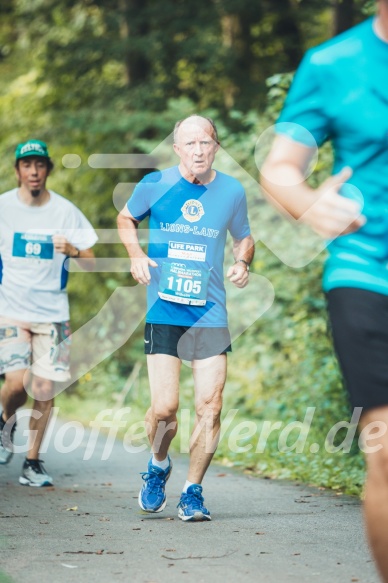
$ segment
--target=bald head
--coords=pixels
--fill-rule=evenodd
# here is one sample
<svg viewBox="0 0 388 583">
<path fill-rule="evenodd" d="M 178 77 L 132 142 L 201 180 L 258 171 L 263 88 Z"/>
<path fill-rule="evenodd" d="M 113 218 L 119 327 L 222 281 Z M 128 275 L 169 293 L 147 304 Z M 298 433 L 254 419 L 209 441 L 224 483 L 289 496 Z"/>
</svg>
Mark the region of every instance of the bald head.
<svg viewBox="0 0 388 583">
<path fill-rule="evenodd" d="M 196 126 L 204 130 L 214 141 L 218 143 L 218 134 L 216 126 L 212 119 L 205 117 L 197 115 L 192 115 L 179 121 L 175 124 L 174 131 L 174 142 L 177 143 L 178 142 L 181 131 L 190 126 Z"/>
</svg>

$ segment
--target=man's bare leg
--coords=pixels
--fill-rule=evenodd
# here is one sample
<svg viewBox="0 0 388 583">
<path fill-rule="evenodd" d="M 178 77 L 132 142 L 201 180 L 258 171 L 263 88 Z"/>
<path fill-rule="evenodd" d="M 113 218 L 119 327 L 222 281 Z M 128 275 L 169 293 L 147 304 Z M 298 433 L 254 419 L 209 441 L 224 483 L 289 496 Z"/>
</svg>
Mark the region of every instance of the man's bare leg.
<svg viewBox="0 0 388 583">
<path fill-rule="evenodd" d="M 25 369 L 5 373 L 5 381 L 2 388 L 1 393 L 2 414 L 0 444 L 0 464 L 8 464 L 13 455 L 13 436 L 16 426 L 16 410 L 26 403 L 27 395 L 23 384 Z"/>
<path fill-rule="evenodd" d="M 220 428 L 220 418 L 222 406 L 222 395 L 226 379 L 227 365 L 227 358 L 225 353 L 215 357 L 198 361 L 192 361 L 195 387 L 195 398 L 196 418 L 192 438 L 190 452 L 190 462 L 188 476 L 188 481 L 200 484 L 213 457 L 217 444 Z"/>
<path fill-rule="evenodd" d="M 176 415 L 179 403 L 179 376 L 181 361 L 177 358 L 169 355 L 159 354 L 147 355 L 147 361 L 151 395 L 151 405 L 146 415 L 147 430 L 153 454 L 153 458 L 148 466 L 148 471 L 143 474 L 144 484 L 139 493 L 138 503 L 145 512 L 161 512 L 166 504 L 165 485 L 170 475 L 172 466 L 168 456 L 169 447 L 177 431 L 177 420 Z"/>
<path fill-rule="evenodd" d="M 1 390 L 1 401 L 4 421 L 6 421 L 15 414 L 18 408 L 24 405 L 27 399 L 27 394 L 24 385 L 24 378 L 26 371 L 25 369 L 5 373 L 5 381 Z"/>
<path fill-rule="evenodd" d="M 177 419 L 176 415 L 179 404 L 179 376 L 181 365 L 180 359 L 169 355 L 161 354 L 154 354 L 152 355 L 147 355 L 147 363 L 151 394 L 151 405 L 146 414 L 145 420 L 149 428 L 149 438 L 155 459 L 161 461 L 166 459 L 171 441 L 175 436 L 177 432 Z"/>
<path fill-rule="evenodd" d="M 54 404 L 53 391 L 54 382 L 37 376 L 33 376 L 32 385 L 32 391 L 34 398 L 32 413 L 30 419 L 30 432 L 28 458 L 31 459 L 39 459 L 39 453 L 50 416 L 51 411 Z"/>
<path fill-rule="evenodd" d="M 384 583 L 388 583 L 388 555 L 387 551 L 388 545 L 388 406 L 378 408 L 368 411 L 362 416 L 360 425 L 362 429 L 372 423 L 378 422 L 385 431 L 384 436 L 373 438 L 372 432 L 364 447 L 366 455 L 367 467 L 367 476 L 365 490 L 364 510 L 369 541 L 371 548 Z M 375 448 L 379 451 L 368 452 L 368 448 Z"/>
</svg>

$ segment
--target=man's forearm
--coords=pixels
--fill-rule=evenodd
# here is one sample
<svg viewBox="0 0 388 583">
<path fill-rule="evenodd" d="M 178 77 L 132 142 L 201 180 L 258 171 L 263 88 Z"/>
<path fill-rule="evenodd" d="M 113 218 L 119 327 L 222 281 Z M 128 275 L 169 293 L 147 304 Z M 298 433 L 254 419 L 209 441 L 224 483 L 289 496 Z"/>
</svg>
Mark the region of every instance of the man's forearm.
<svg viewBox="0 0 388 583">
<path fill-rule="evenodd" d="M 268 157 L 262 169 L 262 178 L 261 183 L 267 199 L 282 212 L 287 214 L 300 222 L 308 225 L 318 234 L 326 239 L 333 239 L 341 235 L 345 235 L 356 231 L 365 224 L 366 218 L 361 215 L 361 208 L 359 203 L 341 195 L 341 187 L 352 177 L 352 170 L 346 167 L 325 180 L 315 189 L 309 187 L 305 180 L 306 167 L 302 156 L 300 164 L 287 162 L 283 154 L 283 159 L 276 160 L 276 151 Z M 294 147 L 289 150 L 289 157 L 295 156 Z"/>
<path fill-rule="evenodd" d="M 281 212 L 286 213 L 296 219 L 300 218 L 309 210 L 316 200 L 317 196 L 316 192 L 305 182 L 305 178 L 301 171 L 295 166 L 283 162 L 281 163 L 266 163 L 262 169 L 261 184 L 263 188 L 263 193 Z"/>
<path fill-rule="evenodd" d="M 138 237 L 137 226 L 131 218 L 119 215 L 117 219 L 118 230 L 119 236 L 122 242 L 125 247 L 130 258 L 141 257 L 145 255 L 139 243 Z"/>
<path fill-rule="evenodd" d="M 235 261 L 242 260 L 249 265 L 252 263 L 254 256 L 254 252 L 255 250 L 254 245 L 254 241 L 251 234 L 243 239 L 234 241 L 233 252 L 234 257 Z"/>
<path fill-rule="evenodd" d="M 73 257 L 77 263 L 83 270 L 91 272 L 94 271 L 96 264 L 96 260 L 93 251 L 89 248 L 90 249 L 80 250 L 75 248 L 78 253 Z"/>
</svg>

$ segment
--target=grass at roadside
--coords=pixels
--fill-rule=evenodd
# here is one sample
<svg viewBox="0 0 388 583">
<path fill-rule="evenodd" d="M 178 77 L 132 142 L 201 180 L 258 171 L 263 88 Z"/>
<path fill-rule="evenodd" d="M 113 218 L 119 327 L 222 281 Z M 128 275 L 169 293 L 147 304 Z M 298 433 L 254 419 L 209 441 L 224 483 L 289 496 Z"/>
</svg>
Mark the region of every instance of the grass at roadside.
<svg viewBox="0 0 388 583">
<path fill-rule="evenodd" d="M 0 583 L 14 583 L 14 582 L 8 575 L 1 571 L 0 572 Z"/>
</svg>

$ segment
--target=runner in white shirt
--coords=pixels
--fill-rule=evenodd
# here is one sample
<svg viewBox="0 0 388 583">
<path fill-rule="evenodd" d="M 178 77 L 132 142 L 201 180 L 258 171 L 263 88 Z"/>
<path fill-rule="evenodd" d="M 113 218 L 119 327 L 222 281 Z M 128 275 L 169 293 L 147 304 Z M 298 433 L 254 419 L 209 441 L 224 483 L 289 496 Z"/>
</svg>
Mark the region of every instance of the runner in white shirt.
<svg viewBox="0 0 388 583">
<path fill-rule="evenodd" d="M 19 187 L 0 196 L 0 374 L 5 374 L 5 381 L 1 390 L 2 413 L 0 417 L 0 464 L 7 464 L 12 456 L 12 439 L 16 427 L 15 416 L 16 410 L 24 404 L 27 398 L 26 387 L 32 375 L 33 411 L 30 420 L 30 438 L 29 449 L 19 481 L 22 485 L 41 486 L 52 485 L 53 481 L 47 474 L 39 457 L 39 451 L 53 403 L 53 386 L 55 381 L 64 382 L 70 378 L 69 365 L 70 336 L 68 299 L 66 291 L 69 257 L 79 260 L 82 267 L 88 270 L 94 269 L 94 255 L 91 248 L 98 239 L 90 223 L 75 205 L 58 194 L 46 188 L 46 180 L 53 167 L 45 142 L 31 140 L 17 146 L 15 168 Z"/>
</svg>

